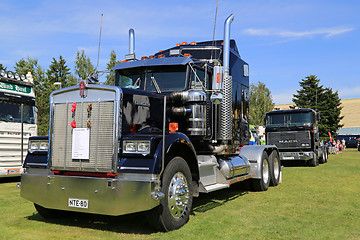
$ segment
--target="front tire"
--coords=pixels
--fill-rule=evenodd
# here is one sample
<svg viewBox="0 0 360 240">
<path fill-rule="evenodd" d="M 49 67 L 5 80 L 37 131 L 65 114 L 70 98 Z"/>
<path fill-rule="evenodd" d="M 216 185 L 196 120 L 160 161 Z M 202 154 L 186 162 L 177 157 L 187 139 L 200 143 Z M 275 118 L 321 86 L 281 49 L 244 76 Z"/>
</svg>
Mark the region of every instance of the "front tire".
<svg viewBox="0 0 360 240">
<path fill-rule="evenodd" d="M 326 161 L 326 155 L 325 151 L 322 151 L 321 157 L 319 158 L 319 162 L 320 164 L 324 164 Z"/>
<path fill-rule="evenodd" d="M 150 224 L 157 229 L 163 231 L 171 231 L 180 228 L 188 222 L 192 206 L 193 198 L 192 179 L 190 170 L 188 165 L 184 159 L 180 157 L 174 157 L 165 168 L 162 180 L 161 192 L 165 193 L 165 197 L 160 200 L 160 205 L 148 213 Z"/>
<path fill-rule="evenodd" d="M 269 158 L 266 152 L 263 152 L 261 162 L 260 173 L 261 171 L 261 178 L 259 179 L 253 179 L 252 184 L 254 190 L 257 191 L 267 191 L 268 188 L 270 183 L 270 169 Z"/>
<path fill-rule="evenodd" d="M 314 167 L 318 166 L 319 164 L 318 159 L 316 154 L 314 153 L 313 159 L 309 161 L 309 166 Z"/>
</svg>

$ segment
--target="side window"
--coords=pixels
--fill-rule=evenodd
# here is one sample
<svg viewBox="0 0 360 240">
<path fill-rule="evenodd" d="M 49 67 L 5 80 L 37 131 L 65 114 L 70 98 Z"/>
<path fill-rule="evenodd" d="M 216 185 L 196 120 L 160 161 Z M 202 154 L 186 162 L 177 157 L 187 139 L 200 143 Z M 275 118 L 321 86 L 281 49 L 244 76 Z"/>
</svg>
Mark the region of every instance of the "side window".
<svg viewBox="0 0 360 240">
<path fill-rule="evenodd" d="M 208 82 L 209 76 L 206 76 L 205 71 L 197 69 L 194 68 L 194 71 L 191 70 L 190 78 L 191 84 L 190 83 L 190 88 L 196 90 L 201 90 L 204 88 L 202 87 L 208 88 Z"/>
</svg>

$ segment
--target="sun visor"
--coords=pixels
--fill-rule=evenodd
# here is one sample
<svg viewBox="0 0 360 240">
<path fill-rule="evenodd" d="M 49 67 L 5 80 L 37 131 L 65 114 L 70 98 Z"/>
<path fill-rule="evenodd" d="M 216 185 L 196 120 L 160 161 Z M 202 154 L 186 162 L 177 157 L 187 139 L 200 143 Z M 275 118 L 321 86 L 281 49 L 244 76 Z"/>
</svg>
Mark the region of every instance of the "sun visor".
<svg viewBox="0 0 360 240">
<path fill-rule="evenodd" d="M 154 66 L 175 65 L 185 65 L 190 62 L 192 62 L 192 60 L 188 57 L 170 57 L 166 58 L 158 58 L 142 60 L 125 62 L 117 64 L 112 70 L 126 69 L 131 68 L 143 67 Z"/>
</svg>

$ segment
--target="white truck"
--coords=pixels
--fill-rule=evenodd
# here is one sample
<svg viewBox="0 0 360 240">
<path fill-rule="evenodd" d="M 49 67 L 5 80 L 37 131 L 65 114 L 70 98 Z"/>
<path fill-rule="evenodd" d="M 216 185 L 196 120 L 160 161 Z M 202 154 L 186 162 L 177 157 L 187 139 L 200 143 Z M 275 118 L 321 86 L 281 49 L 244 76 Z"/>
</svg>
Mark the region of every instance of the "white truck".
<svg viewBox="0 0 360 240">
<path fill-rule="evenodd" d="M 36 136 L 37 132 L 35 106 L 35 93 L 32 85 L 26 77 L 10 71 L 1 70 L 0 73 L 0 177 L 19 176 L 23 171 L 22 165 L 27 153 L 28 140 L 30 136 Z"/>
</svg>

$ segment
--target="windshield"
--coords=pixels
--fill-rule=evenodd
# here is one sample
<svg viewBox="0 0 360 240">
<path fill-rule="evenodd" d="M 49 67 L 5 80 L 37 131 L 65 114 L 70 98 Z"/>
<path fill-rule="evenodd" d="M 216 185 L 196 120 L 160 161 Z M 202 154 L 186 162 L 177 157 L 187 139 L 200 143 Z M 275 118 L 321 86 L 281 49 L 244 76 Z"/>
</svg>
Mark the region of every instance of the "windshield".
<svg viewBox="0 0 360 240">
<path fill-rule="evenodd" d="M 17 103 L 7 102 L 0 101 L 0 121 L 11 122 L 17 123 L 21 123 L 21 104 Z M 35 124 L 34 111 L 34 110 L 33 106 L 27 105 L 23 105 L 23 121 L 24 123 Z"/>
<path fill-rule="evenodd" d="M 312 116 L 312 112 L 308 112 L 302 113 L 296 112 L 298 113 L 272 114 L 268 114 L 266 117 L 266 126 L 269 127 L 292 126 L 309 126 L 313 123 Z"/>
<path fill-rule="evenodd" d="M 186 72 L 187 66 L 166 66 L 146 68 L 141 68 L 125 69 L 119 70 L 116 75 L 115 84 L 117 86 L 144 90 L 146 91 L 157 92 L 157 84 L 161 92 L 162 91 L 175 91 L 184 90 L 186 86 Z"/>
</svg>

